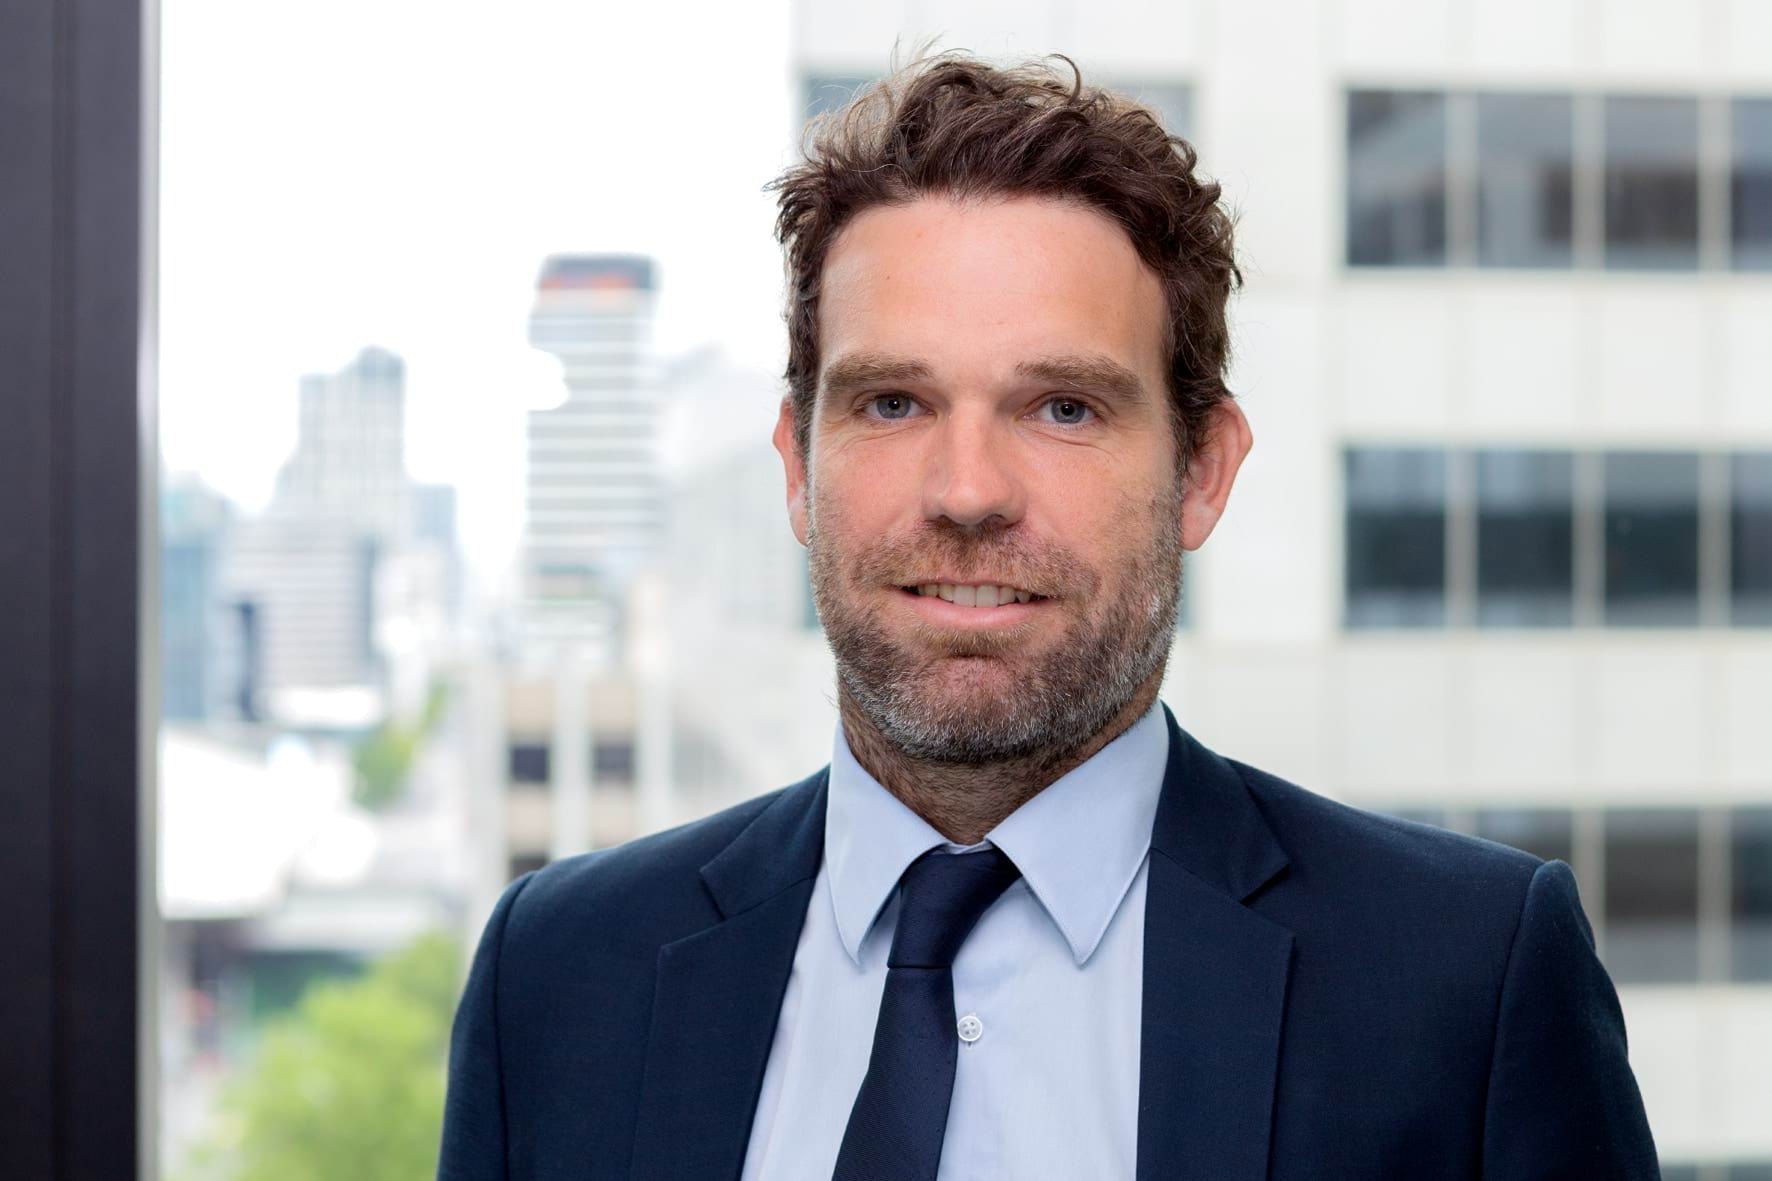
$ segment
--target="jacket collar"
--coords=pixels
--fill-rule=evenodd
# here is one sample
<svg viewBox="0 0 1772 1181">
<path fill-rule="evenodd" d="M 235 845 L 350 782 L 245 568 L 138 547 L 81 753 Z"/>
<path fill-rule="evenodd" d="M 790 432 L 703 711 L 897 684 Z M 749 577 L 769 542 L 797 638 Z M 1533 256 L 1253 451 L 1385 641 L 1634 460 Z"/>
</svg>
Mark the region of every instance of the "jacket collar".
<svg viewBox="0 0 1772 1181">
<path fill-rule="evenodd" d="M 1129 889 L 1149 849 L 1170 739 L 1162 710 L 1154 704 L 1150 710 L 1090 758 L 1033 796 L 983 837 L 1013 859 L 1026 885 L 1059 929 L 1079 968 L 1088 961 Z M 850 959 L 859 967 L 862 941 L 893 893 L 906 867 L 930 848 L 960 849 L 879 783 L 854 757 L 839 725 L 833 746 L 825 831 L 825 869 L 839 935 Z"/>
<path fill-rule="evenodd" d="M 1138 1138 L 1139 1181 L 1184 1175 L 1250 1181 L 1265 1177 L 1284 1003 L 1293 941 L 1292 934 L 1243 904 L 1284 869 L 1287 859 L 1236 767 L 1182 732 L 1165 706 L 1169 750 L 1152 833 L 1146 909 Z M 679 1179 L 732 1178 L 740 1173 L 780 1006 L 822 855 L 829 775 L 823 771 L 784 790 L 720 853 L 701 867 L 701 876 L 722 917 L 716 924 L 661 948 L 631 1172 L 638 1176 Z"/>
</svg>

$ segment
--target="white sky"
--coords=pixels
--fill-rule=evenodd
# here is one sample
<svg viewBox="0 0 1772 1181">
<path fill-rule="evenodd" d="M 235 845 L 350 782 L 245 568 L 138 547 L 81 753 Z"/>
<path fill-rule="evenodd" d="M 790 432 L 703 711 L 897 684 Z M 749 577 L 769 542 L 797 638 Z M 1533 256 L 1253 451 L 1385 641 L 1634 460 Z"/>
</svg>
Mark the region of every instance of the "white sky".
<svg viewBox="0 0 1772 1181">
<path fill-rule="evenodd" d="M 494 6 L 411 0 L 313 0 L 297 5 L 249 0 L 164 0 L 162 9 L 160 419 L 167 472 L 196 472 L 233 497 L 260 504 L 294 438 L 297 377 L 338 368 L 369 342 L 396 350 L 408 363 L 408 461 L 415 477 L 461 485 L 464 543 L 482 557 L 505 548 L 519 523 L 526 319 L 539 262 L 550 251 L 627 251 L 654 255 L 660 269 L 659 344 L 666 354 L 714 343 L 737 365 L 776 372 L 785 348 L 778 311 L 780 268 L 766 183 L 790 158 L 796 86 L 789 71 L 787 0 L 684 6 L 519 0 Z"/>
</svg>

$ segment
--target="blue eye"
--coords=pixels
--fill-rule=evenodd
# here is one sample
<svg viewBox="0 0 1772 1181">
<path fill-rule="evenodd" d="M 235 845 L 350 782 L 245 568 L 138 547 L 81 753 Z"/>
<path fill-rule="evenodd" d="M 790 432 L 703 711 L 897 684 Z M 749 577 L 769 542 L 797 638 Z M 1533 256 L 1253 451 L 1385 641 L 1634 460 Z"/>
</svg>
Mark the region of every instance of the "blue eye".
<svg viewBox="0 0 1772 1181">
<path fill-rule="evenodd" d="M 1061 425 L 1083 425 L 1094 412 L 1086 403 L 1074 398 L 1055 397 L 1044 404 L 1053 410 L 1053 421 Z"/>
<path fill-rule="evenodd" d="M 900 394 L 888 394 L 874 397 L 871 403 L 880 418 L 888 420 L 900 420 L 911 415 L 916 403 L 908 396 Z"/>
</svg>

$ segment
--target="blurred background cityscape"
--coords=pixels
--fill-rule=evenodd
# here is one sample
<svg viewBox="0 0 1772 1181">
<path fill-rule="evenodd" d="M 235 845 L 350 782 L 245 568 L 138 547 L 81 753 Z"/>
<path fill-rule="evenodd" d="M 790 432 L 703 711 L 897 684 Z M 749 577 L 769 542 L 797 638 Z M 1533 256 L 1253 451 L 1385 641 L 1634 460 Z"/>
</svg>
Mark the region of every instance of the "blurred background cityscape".
<svg viewBox="0 0 1772 1181">
<path fill-rule="evenodd" d="M 162 2 L 160 907 L 161 1160 L 176 1181 L 429 1177 L 434 1167 L 448 1021 L 474 937 L 501 888 L 525 869 L 697 817 L 806 774 L 829 758 L 834 682 L 769 439 L 785 351 L 767 180 L 792 159 L 803 121 L 885 72 L 893 46 L 929 37 L 1000 59 L 1064 51 L 1089 81 L 1137 94 L 1191 141 L 1237 212 L 1247 290 L 1234 301 L 1237 391 L 1258 438 L 1221 529 L 1186 566 L 1184 607 L 1163 696 L 1207 744 L 1345 801 L 1497 840 L 1571 863 L 1626 1013 L 1633 1061 L 1669 1179 L 1772 1179 L 1772 57 L 1772 7 L 1753 0 L 1168 0 L 889 2 L 860 8 L 819 0 L 642 13 L 528 3 L 492 9 L 327 0 L 293 10 L 203 0 Z"/>
</svg>

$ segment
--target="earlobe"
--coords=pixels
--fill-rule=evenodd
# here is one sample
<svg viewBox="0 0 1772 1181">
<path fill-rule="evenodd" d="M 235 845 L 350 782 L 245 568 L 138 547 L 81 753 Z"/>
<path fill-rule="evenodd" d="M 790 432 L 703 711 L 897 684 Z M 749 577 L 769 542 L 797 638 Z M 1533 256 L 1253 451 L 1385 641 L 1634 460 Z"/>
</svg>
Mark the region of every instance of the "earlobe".
<svg viewBox="0 0 1772 1181">
<path fill-rule="evenodd" d="M 1182 545 L 1187 550 L 1196 550 L 1205 543 L 1224 513 L 1235 478 L 1253 443 L 1252 431 L 1240 407 L 1228 399 L 1213 408 L 1210 426 L 1198 452 L 1190 464 L 1182 507 Z"/>
<path fill-rule="evenodd" d="M 784 397 L 781 402 L 772 440 L 783 461 L 786 486 L 786 500 L 790 525 L 797 539 L 803 545 L 807 544 L 806 518 L 806 467 L 799 450 L 792 399 Z"/>
</svg>

